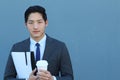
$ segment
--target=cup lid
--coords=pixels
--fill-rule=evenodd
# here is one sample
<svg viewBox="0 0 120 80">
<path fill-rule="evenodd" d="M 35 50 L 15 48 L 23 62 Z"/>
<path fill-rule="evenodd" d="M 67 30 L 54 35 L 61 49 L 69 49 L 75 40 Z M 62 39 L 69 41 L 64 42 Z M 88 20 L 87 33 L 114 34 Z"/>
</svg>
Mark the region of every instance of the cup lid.
<svg viewBox="0 0 120 80">
<path fill-rule="evenodd" d="M 48 64 L 49 63 L 45 60 L 39 60 L 38 62 L 37 60 L 36 66 L 47 66 Z"/>
</svg>

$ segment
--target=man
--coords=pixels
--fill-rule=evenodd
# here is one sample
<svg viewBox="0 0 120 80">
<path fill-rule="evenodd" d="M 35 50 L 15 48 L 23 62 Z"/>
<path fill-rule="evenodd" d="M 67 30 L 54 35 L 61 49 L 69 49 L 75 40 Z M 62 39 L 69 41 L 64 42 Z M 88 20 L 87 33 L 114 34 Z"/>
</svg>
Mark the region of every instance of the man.
<svg viewBox="0 0 120 80">
<path fill-rule="evenodd" d="M 30 34 L 30 38 L 27 39 L 18 43 L 14 44 L 11 50 L 11 52 L 22 52 L 33 51 L 35 56 L 36 56 L 35 58 L 39 57 L 38 56 L 36 51 L 36 47 L 37 48 L 35 44 L 40 44 L 40 53 L 39 58 L 45 60 L 47 60 L 49 65 L 48 66 L 48 70 L 43 70 L 37 71 L 36 67 L 35 70 L 34 68 L 30 75 L 29 76 L 28 80 L 73 80 L 73 72 L 70 57 L 67 49 L 64 43 L 55 39 L 54 39 L 50 37 L 46 34 L 45 35 L 45 30 L 48 24 L 47 16 L 46 13 L 45 9 L 41 6 L 35 5 L 37 6 L 31 6 L 26 10 L 24 15 L 25 19 L 25 24 Z M 17 78 L 17 74 L 11 53 L 10 53 L 6 67 L 4 76 L 4 80 L 26 80 L 24 79 L 19 79 Z"/>
</svg>

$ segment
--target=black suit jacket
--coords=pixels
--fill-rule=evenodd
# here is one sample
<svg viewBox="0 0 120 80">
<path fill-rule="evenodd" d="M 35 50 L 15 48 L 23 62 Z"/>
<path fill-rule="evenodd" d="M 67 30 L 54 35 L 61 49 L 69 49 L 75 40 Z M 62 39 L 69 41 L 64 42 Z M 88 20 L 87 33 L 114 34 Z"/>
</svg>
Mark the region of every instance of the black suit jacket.
<svg viewBox="0 0 120 80">
<path fill-rule="evenodd" d="M 52 38 L 48 36 L 47 35 L 46 44 L 45 51 L 43 57 L 44 60 L 47 60 L 49 65 L 48 66 L 48 71 L 58 79 L 56 80 L 73 80 L 73 73 L 70 57 L 68 51 L 65 44 L 64 43 Z M 24 79 L 16 79 L 16 75 L 17 75 L 15 67 L 13 61 L 11 54 L 12 53 L 10 53 L 6 67 L 4 75 L 4 80 L 26 80 Z M 30 51 L 30 38 L 27 39 L 21 42 L 14 44 L 11 50 L 11 52 L 25 52 Z"/>
</svg>

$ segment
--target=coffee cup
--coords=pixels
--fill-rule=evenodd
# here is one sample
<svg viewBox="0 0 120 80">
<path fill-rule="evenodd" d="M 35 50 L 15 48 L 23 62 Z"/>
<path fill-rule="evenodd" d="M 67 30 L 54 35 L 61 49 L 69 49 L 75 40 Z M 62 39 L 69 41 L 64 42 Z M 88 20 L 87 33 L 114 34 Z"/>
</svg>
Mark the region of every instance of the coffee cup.
<svg viewBox="0 0 120 80">
<path fill-rule="evenodd" d="M 38 61 L 37 61 L 36 65 L 38 70 L 41 70 L 39 69 L 43 70 L 47 70 L 48 64 L 49 63 L 45 60 L 40 60 Z"/>
</svg>

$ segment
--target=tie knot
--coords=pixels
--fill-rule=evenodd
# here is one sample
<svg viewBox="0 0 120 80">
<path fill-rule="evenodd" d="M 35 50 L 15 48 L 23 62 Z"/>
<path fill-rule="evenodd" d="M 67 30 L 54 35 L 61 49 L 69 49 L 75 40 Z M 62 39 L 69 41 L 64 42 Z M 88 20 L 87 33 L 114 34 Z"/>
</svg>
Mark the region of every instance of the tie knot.
<svg viewBox="0 0 120 80">
<path fill-rule="evenodd" d="M 41 45 L 38 43 L 36 43 L 36 46 L 39 47 Z"/>
</svg>

